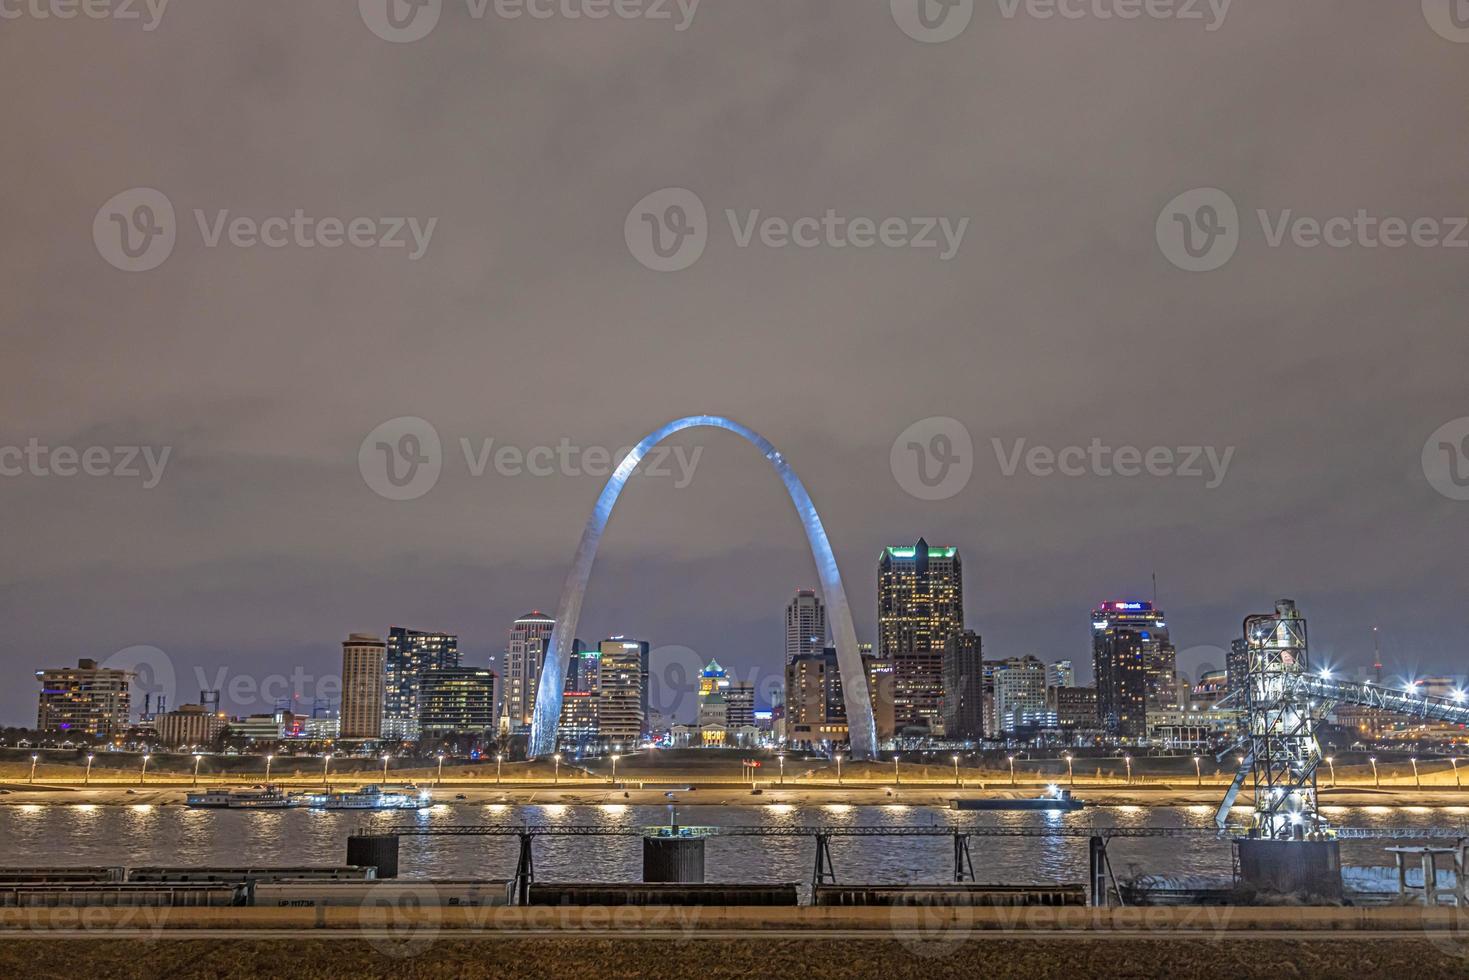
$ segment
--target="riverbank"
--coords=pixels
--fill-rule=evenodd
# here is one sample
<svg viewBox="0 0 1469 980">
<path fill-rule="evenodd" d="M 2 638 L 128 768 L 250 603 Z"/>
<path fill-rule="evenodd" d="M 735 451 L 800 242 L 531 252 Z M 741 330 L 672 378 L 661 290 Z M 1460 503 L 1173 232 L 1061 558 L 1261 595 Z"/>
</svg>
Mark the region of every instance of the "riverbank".
<svg viewBox="0 0 1469 980">
<path fill-rule="evenodd" d="M 1042 794 L 1044 787 L 983 784 L 958 788 L 951 786 L 858 786 L 826 784 L 795 786 L 764 786 L 754 795 L 747 784 L 707 783 L 626 787 L 597 784 L 493 784 L 445 781 L 442 785 L 424 784 L 432 805 L 475 807 L 502 805 L 662 805 L 674 800 L 682 807 L 702 805 L 735 806 L 837 806 L 881 807 L 902 806 L 948 807 L 957 795 L 967 799 L 1008 799 L 1033 797 Z M 197 790 L 186 781 L 127 785 L 0 784 L 0 806 L 183 806 L 189 793 Z M 1451 812 L 1457 822 L 1469 816 L 1469 793 L 1454 789 L 1346 787 L 1319 792 L 1322 807 L 1368 807 L 1441 809 Z M 1154 785 L 1077 787 L 1074 794 L 1091 805 L 1103 807 L 1140 807 L 1217 806 L 1223 794 L 1223 786 Z M 283 784 L 290 791 L 322 790 L 321 782 Z M 356 789 L 358 781 L 332 780 L 334 790 Z"/>
</svg>

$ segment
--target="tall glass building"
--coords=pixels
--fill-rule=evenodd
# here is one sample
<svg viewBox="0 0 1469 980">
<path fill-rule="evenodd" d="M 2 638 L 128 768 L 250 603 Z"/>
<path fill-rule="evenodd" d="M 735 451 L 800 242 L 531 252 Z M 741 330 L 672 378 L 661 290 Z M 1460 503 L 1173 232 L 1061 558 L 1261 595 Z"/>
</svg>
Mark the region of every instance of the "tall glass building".
<svg viewBox="0 0 1469 980">
<path fill-rule="evenodd" d="M 964 630 L 962 563 L 956 547 L 931 547 L 921 538 L 914 547 L 888 547 L 879 558 L 878 578 L 879 657 L 893 663 L 895 723 L 899 734 L 937 734 L 943 729 L 943 655 L 948 639 Z"/>
<path fill-rule="evenodd" d="M 1108 734 L 1125 739 L 1141 738 L 1147 736 L 1147 710 L 1168 710 L 1177 706 L 1176 652 L 1171 642 L 1164 615 L 1149 602 L 1131 601 L 1108 601 L 1092 611 L 1093 664 L 1096 681 L 1099 720 Z"/>
<path fill-rule="evenodd" d="M 384 701 L 383 734 L 385 738 L 415 739 L 419 734 L 420 699 L 422 676 L 428 672 L 460 667 L 458 637 L 451 634 L 391 627 L 387 641 L 384 669 Z"/>
</svg>

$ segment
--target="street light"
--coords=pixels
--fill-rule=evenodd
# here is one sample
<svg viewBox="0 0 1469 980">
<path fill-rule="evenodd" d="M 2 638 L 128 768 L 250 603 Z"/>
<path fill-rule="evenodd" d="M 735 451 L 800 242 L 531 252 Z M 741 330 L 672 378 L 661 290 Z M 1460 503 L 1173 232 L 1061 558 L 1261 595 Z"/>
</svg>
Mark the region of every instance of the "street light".
<svg viewBox="0 0 1469 980">
<path fill-rule="evenodd" d="M 894 767 L 895 785 L 900 785 L 899 755 L 895 754 L 894 757 Z"/>
<path fill-rule="evenodd" d="M 1331 788 L 1336 789 L 1336 775 L 1334 765 L 1334 757 L 1327 757 L 1326 760 L 1330 768 L 1331 776 Z"/>
<path fill-rule="evenodd" d="M 90 772 L 94 758 L 94 755 L 88 753 L 87 760 L 87 764 L 84 776 L 84 785 L 89 785 Z"/>
<path fill-rule="evenodd" d="M 962 787 L 959 771 L 959 764 L 960 756 L 956 754 L 952 756 L 954 766 L 955 778 L 956 787 Z"/>
<path fill-rule="evenodd" d="M 837 769 L 837 777 L 838 785 L 841 786 L 842 780 L 841 769 L 842 757 L 842 753 L 836 753 L 835 758 Z"/>
<path fill-rule="evenodd" d="M 144 783 L 146 775 L 146 770 L 148 762 L 151 757 L 149 754 L 144 754 L 142 758 L 139 781 L 140 785 Z"/>
<path fill-rule="evenodd" d="M 1016 785 L 1015 766 L 1014 768 L 1015 758 L 1012 754 L 1007 757 L 1009 765 L 1010 775 L 1010 783 L 1012 787 Z"/>
<path fill-rule="evenodd" d="M 1132 761 L 1130 755 L 1125 755 L 1124 759 L 1127 771 L 1126 784 L 1131 786 L 1132 772 Z"/>
<path fill-rule="evenodd" d="M 386 784 L 388 776 L 389 755 L 385 753 L 381 756 L 383 764 L 383 783 Z"/>
<path fill-rule="evenodd" d="M 1375 787 L 1380 788 L 1380 778 L 1377 765 L 1377 761 L 1375 757 L 1371 757 L 1369 760 L 1372 766 L 1374 775 L 1374 783 Z"/>
<path fill-rule="evenodd" d="M 273 760 L 273 754 L 267 754 L 266 761 L 265 782 L 268 786 L 270 782 L 271 768 Z"/>
<path fill-rule="evenodd" d="M 612 782 L 615 787 L 617 781 L 616 770 L 618 761 L 620 757 L 619 755 L 614 753 L 611 757 L 612 763 Z"/>
<path fill-rule="evenodd" d="M 445 756 L 442 752 L 438 754 L 437 759 L 438 764 L 437 773 L 436 785 L 442 785 L 442 769 Z"/>
<path fill-rule="evenodd" d="M 783 787 L 784 779 L 784 772 L 785 754 L 781 752 L 778 756 L 780 771 L 780 783 Z"/>
<path fill-rule="evenodd" d="M 199 768 L 202 761 L 202 754 L 198 753 L 194 753 L 194 762 L 195 762 L 193 774 L 192 785 L 197 787 L 198 781 Z"/>
<path fill-rule="evenodd" d="M 328 791 L 330 787 L 329 780 L 329 767 L 332 757 L 332 753 L 326 753 L 323 758 L 324 764 L 324 784 Z"/>
<path fill-rule="evenodd" d="M 39 757 L 39 754 L 33 754 L 31 758 L 32 765 L 30 771 L 29 783 L 34 783 L 36 769 Z"/>
<path fill-rule="evenodd" d="M 559 766 L 561 759 L 561 753 L 556 753 L 553 757 L 555 763 L 554 776 L 554 783 L 559 785 Z"/>
<path fill-rule="evenodd" d="M 1199 755 L 1194 755 L 1193 760 L 1196 770 L 1196 787 L 1202 787 L 1201 770 L 1201 761 Z"/>
<path fill-rule="evenodd" d="M 1415 786 L 1421 789 L 1421 781 L 1419 777 L 1419 773 L 1416 756 L 1410 759 L 1413 768 L 1415 780 Z"/>
<path fill-rule="evenodd" d="M 498 786 L 501 782 L 501 777 L 503 761 L 503 754 L 497 754 L 497 774 L 496 783 Z"/>
<path fill-rule="evenodd" d="M 1462 788 L 1459 772 L 1457 768 L 1457 757 L 1450 759 L 1453 769 L 1457 789 L 1458 788 Z"/>
<path fill-rule="evenodd" d="M 1074 772 L 1073 763 L 1074 759 L 1073 755 L 1069 753 L 1065 753 L 1064 756 L 1068 766 L 1068 781 L 1071 786 L 1074 786 Z"/>
</svg>

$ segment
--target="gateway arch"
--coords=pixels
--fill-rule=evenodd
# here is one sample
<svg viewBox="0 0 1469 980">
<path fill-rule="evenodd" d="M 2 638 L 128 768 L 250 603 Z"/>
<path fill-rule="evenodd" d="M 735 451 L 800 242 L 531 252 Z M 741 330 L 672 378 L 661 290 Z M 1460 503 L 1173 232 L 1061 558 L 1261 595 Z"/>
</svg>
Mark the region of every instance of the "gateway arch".
<svg viewBox="0 0 1469 980">
<path fill-rule="evenodd" d="M 602 535 L 612 511 L 630 476 L 649 451 L 677 432 L 695 428 L 713 428 L 735 433 L 756 447 L 772 465 L 783 482 L 805 530 L 816 566 L 834 635 L 848 721 L 852 758 L 858 760 L 873 758 L 877 752 L 876 727 L 865 674 L 849 606 L 829 540 L 809 494 L 781 453 L 763 436 L 731 420 L 715 416 L 693 416 L 669 423 L 642 440 L 617 467 L 600 495 L 585 528 L 564 585 L 539 682 L 528 753 L 533 757 L 550 755 L 555 752 L 570 645 L 576 634 L 583 600 Z"/>
</svg>

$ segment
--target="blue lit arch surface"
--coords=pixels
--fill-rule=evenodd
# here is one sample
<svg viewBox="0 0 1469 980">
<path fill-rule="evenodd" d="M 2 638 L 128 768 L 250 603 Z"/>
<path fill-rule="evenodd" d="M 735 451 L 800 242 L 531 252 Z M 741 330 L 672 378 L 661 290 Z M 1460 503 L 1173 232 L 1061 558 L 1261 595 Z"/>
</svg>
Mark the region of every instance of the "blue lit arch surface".
<svg viewBox="0 0 1469 980">
<path fill-rule="evenodd" d="M 851 613 L 829 540 L 808 492 L 785 459 L 768 440 L 752 430 L 726 418 L 714 416 L 693 416 L 669 423 L 642 440 L 620 464 L 600 494 L 579 544 L 572 567 L 565 581 L 539 682 L 529 750 L 532 757 L 551 755 L 555 750 L 570 644 L 576 633 L 584 597 L 601 538 L 612 511 L 627 481 L 648 452 L 674 434 L 692 428 L 713 428 L 735 433 L 760 450 L 782 480 L 806 532 L 833 630 L 849 725 L 852 759 L 857 760 L 875 757 L 877 750 L 876 730 L 865 671 L 858 648 Z"/>
</svg>

